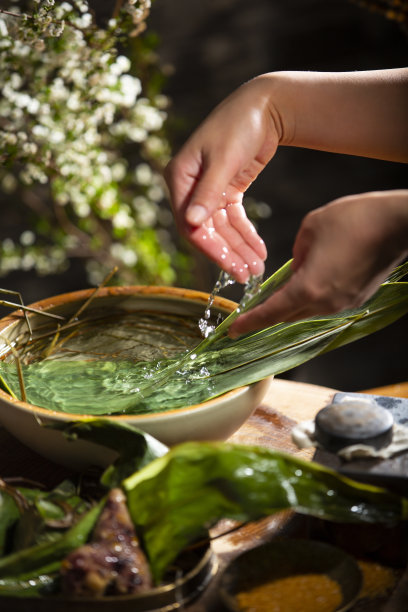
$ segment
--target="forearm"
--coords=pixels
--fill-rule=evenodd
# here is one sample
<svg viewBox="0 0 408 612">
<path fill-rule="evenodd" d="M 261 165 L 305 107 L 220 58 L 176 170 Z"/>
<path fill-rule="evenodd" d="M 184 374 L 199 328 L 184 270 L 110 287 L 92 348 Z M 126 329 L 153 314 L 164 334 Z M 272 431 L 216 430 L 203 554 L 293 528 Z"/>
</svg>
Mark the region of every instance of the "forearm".
<svg viewBox="0 0 408 612">
<path fill-rule="evenodd" d="M 342 73 L 322 72 L 277 72 L 259 76 L 254 79 L 268 91 L 269 109 L 280 136 L 280 144 L 383 159 L 391 161 L 408 162 L 408 69 L 398 69 Z"/>
</svg>

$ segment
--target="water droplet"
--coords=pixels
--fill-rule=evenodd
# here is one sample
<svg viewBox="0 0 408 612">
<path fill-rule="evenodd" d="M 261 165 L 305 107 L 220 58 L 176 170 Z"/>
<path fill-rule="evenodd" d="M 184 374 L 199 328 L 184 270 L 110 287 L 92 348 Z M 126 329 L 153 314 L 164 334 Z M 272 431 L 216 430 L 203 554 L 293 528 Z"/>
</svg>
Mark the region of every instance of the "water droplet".
<svg viewBox="0 0 408 612">
<path fill-rule="evenodd" d="M 251 275 L 245 285 L 244 294 L 240 302 L 240 308 L 245 309 L 250 300 L 257 295 L 260 290 L 262 282 L 262 275 Z"/>
<path fill-rule="evenodd" d="M 210 324 L 209 322 L 211 315 L 211 309 L 214 302 L 215 297 L 221 290 L 227 286 L 235 283 L 234 279 L 226 272 L 223 269 L 220 274 L 208 299 L 207 305 L 204 313 L 204 317 L 200 319 L 198 324 L 200 330 L 203 337 L 206 338 L 215 330 L 215 326 Z M 219 323 L 220 315 L 217 315 L 217 324 Z M 225 255 L 221 256 L 225 258 Z"/>
</svg>

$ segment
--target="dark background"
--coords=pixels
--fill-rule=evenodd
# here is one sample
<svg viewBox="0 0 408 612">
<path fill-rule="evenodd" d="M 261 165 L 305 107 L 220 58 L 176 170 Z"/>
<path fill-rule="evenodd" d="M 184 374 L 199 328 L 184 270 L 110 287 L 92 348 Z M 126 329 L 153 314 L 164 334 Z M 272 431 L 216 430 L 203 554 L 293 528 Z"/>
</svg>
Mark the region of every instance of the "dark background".
<svg viewBox="0 0 408 612">
<path fill-rule="evenodd" d="M 165 89 L 172 101 L 169 124 L 172 144 L 176 151 L 189 134 L 217 103 L 243 82 L 260 73 L 279 70 L 347 71 L 399 67 L 407 65 L 408 37 L 397 23 L 346 0 L 192 0 L 154 0 L 147 28 L 156 31 L 160 40 L 158 52 L 168 78 Z M 268 167 L 251 187 L 249 194 L 257 201 L 268 203 L 272 213 L 258 225 L 268 248 L 267 273 L 271 273 L 291 257 L 291 248 L 299 223 L 306 212 L 341 196 L 366 191 L 407 187 L 407 166 L 375 160 L 282 147 Z M 368 338 L 316 359 L 287 373 L 285 377 L 351 391 L 407 380 L 406 345 L 408 322 L 405 318 Z M 38 279 L 31 274 L 19 273 L 0 280 L 3 286 L 20 289 L 26 302 L 87 286 L 82 267 L 75 263 L 66 274 Z M 219 272 L 211 265 L 199 259 L 200 273 L 195 275 L 196 288 L 210 291 Z M 97 2 L 99 10 L 113 3 Z"/>
</svg>

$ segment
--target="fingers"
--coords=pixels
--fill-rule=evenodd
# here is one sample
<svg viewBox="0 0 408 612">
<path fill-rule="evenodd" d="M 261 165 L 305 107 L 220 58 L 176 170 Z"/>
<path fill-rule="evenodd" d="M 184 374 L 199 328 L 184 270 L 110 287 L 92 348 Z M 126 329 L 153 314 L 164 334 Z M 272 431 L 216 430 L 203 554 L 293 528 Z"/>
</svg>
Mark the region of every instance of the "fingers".
<svg viewBox="0 0 408 612">
<path fill-rule="evenodd" d="M 264 271 L 264 260 L 266 256 L 266 249 L 262 240 L 257 234 L 255 229 L 244 213 L 238 212 L 236 208 L 244 208 L 237 204 L 232 207 L 229 206 L 225 209 L 218 209 L 206 223 L 192 230 L 189 237 L 192 243 L 238 281 L 245 284 L 250 275 L 262 275 Z M 228 213 L 231 208 L 235 208 L 232 218 L 234 226 Z"/>
<path fill-rule="evenodd" d="M 240 255 L 232 250 L 225 238 L 216 231 L 210 219 L 209 221 L 199 227 L 192 230 L 190 236 L 190 242 L 228 273 L 238 282 L 243 283 L 247 281 L 249 276 L 248 265 Z"/>
<path fill-rule="evenodd" d="M 264 241 L 258 235 L 255 228 L 246 215 L 242 202 L 243 193 L 230 186 L 226 187 L 226 191 L 222 191 L 222 187 L 214 188 L 213 181 L 208 187 L 208 179 L 212 174 L 209 170 L 203 180 L 195 168 L 189 168 L 196 173 L 189 175 L 184 171 L 182 182 L 180 178 L 181 173 L 169 168 L 167 180 L 172 198 L 173 209 L 179 229 L 187 238 L 190 242 L 232 276 L 240 283 L 245 283 L 251 274 L 256 275 L 262 275 L 264 271 L 264 263 L 267 253 Z M 206 206 L 201 206 L 200 202 L 206 193 Z M 197 223 L 199 218 L 204 218 L 205 222 Z M 214 209 L 210 216 L 207 216 L 210 209 Z M 191 217 L 196 221 L 192 224 Z"/>
<path fill-rule="evenodd" d="M 231 326 L 229 330 L 229 335 L 234 338 L 240 335 L 274 325 L 281 322 L 292 322 L 318 315 L 328 315 L 351 306 L 349 293 L 336 290 L 328 280 L 310 277 L 307 271 L 302 267 L 296 271 L 286 285 L 262 304 L 239 317 Z"/>
<path fill-rule="evenodd" d="M 293 292 L 289 286 L 290 280 L 287 285 L 262 304 L 242 315 L 231 325 L 228 332 L 230 337 L 234 338 L 246 333 L 266 328 L 283 321 L 296 321 L 308 316 L 306 313 L 307 307 L 304 302 L 299 300 L 296 296 L 296 288 Z"/>
<path fill-rule="evenodd" d="M 243 206 L 239 203 L 229 203 L 226 208 L 226 212 L 230 223 L 233 228 L 235 228 L 242 238 L 242 239 L 258 256 L 263 261 L 267 258 L 267 250 L 264 242 L 258 234 L 254 226 L 247 217 Z"/>
<path fill-rule="evenodd" d="M 247 266 L 249 274 L 254 275 L 262 275 L 264 271 L 264 265 L 263 261 L 266 255 L 266 249 L 262 249 L 262 244 L 261 239 L 257 240 L 254 235 L 257 233 L 248 219 L 241 226 L 237 225 L 238 230 L 231 222 L 231 219 L 229 214 L 230 206 L 226 209 L 222 209 L 215 212 L 212 218 L 216 232 L 225 240 L 233 257 L 241 257 Z M 261 255 L 257 253 L 257 247 Z"/>
<path fill-rule="evenodd" d="M 202 225 L 220 207 L 226 205 L 225 192 L 232 182 L 238 170 L 240 163 L 239 156 L 228 154 L 217 140 L 219 132 L 211 138 L 211 129 L 210 136 L 206 136 L 206 130 L 200 128 L 170 162 L 166 168 L 164 175 L 170 190 L 172 205 L 176 216 L 183 217 L 184 222 L 194 227 Z"/>
<path fill-rule="evenodd" d="M 225 185 L 228 184 L 228 178 L 220 177 L 218 172 L 214 172 L 210 170 L 202 177 L 198 183 L 186 210 L 185 216 L 186 222 L 195 227 L 202 225 L 220 206 L 225 205 Z"/>
</svg>

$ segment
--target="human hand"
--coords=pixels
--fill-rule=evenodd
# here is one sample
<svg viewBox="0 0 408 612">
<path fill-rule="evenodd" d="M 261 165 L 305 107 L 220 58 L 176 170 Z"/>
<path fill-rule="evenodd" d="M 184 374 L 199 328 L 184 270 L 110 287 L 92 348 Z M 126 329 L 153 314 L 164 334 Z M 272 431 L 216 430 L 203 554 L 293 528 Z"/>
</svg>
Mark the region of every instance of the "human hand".
<svg viewBox="0 0 408 612">
<path fill-rule="evenodd" d="M 266 253 L 265 245 L 246 216 L 242 203 L 243 193 L 273 156 L 279 144 L 406 162 L 408 158 L 406 110 L 406 98 L 408 87 L 408 69 L 401 69 L 328 73 L 293 71 L 264 74 L 241 86 L 212 112 L 170 163 L 165 173 L 170 192 L 174 214 L 179 230 L 193 244 L 241 282 L 245 282 L 250 274 L 261 274 Z M 305 289 L 298 273 L 281 296 L 289 298 L 289 290 L 295 291 L 298 282 Z M 289 317 L 288 304 L 279 310 Z M 313 304 L 326 299 L 313 297 L 309 303 Z M 303 241 L 303 229 L 298 240 L 301 249 Z M 290 302 L 295 303 L 298 299 L 293 295 Z M 308 272 L 306 276 L 307 284 L 310 280 Z"/>
<path fill-rule="evenodd" d="M 231 337 L 270 326 L 281 321 L 294 321 L 313 316 L 333 313 L 363 304 L 373 294 L 395 266 L 408 254 L 408 190 L 365 193 L 342 198 L 306 214 L 296 237 L 293 249 L 293 274 L 287 284 L 262 304 L 241 316 L 230 326 L 229 333 Z"/>
<path fill-rule="evenodd" d="M 244 84 L 219 105 L 199 127 L 166 168 L 165 176 L 170 192 L 174 215 L 180 232 L 194 245 L 238 281 L 243 283 L 247 281 L 250 274 L 257 275 L 262 274 L 267 253 L 265 245 L 246 215 L 242 202 L 244 192 L 275 153 L 279 140 L 277 125 L 270 102 L 268 77 L 264 75 Z"/>
</svg>

